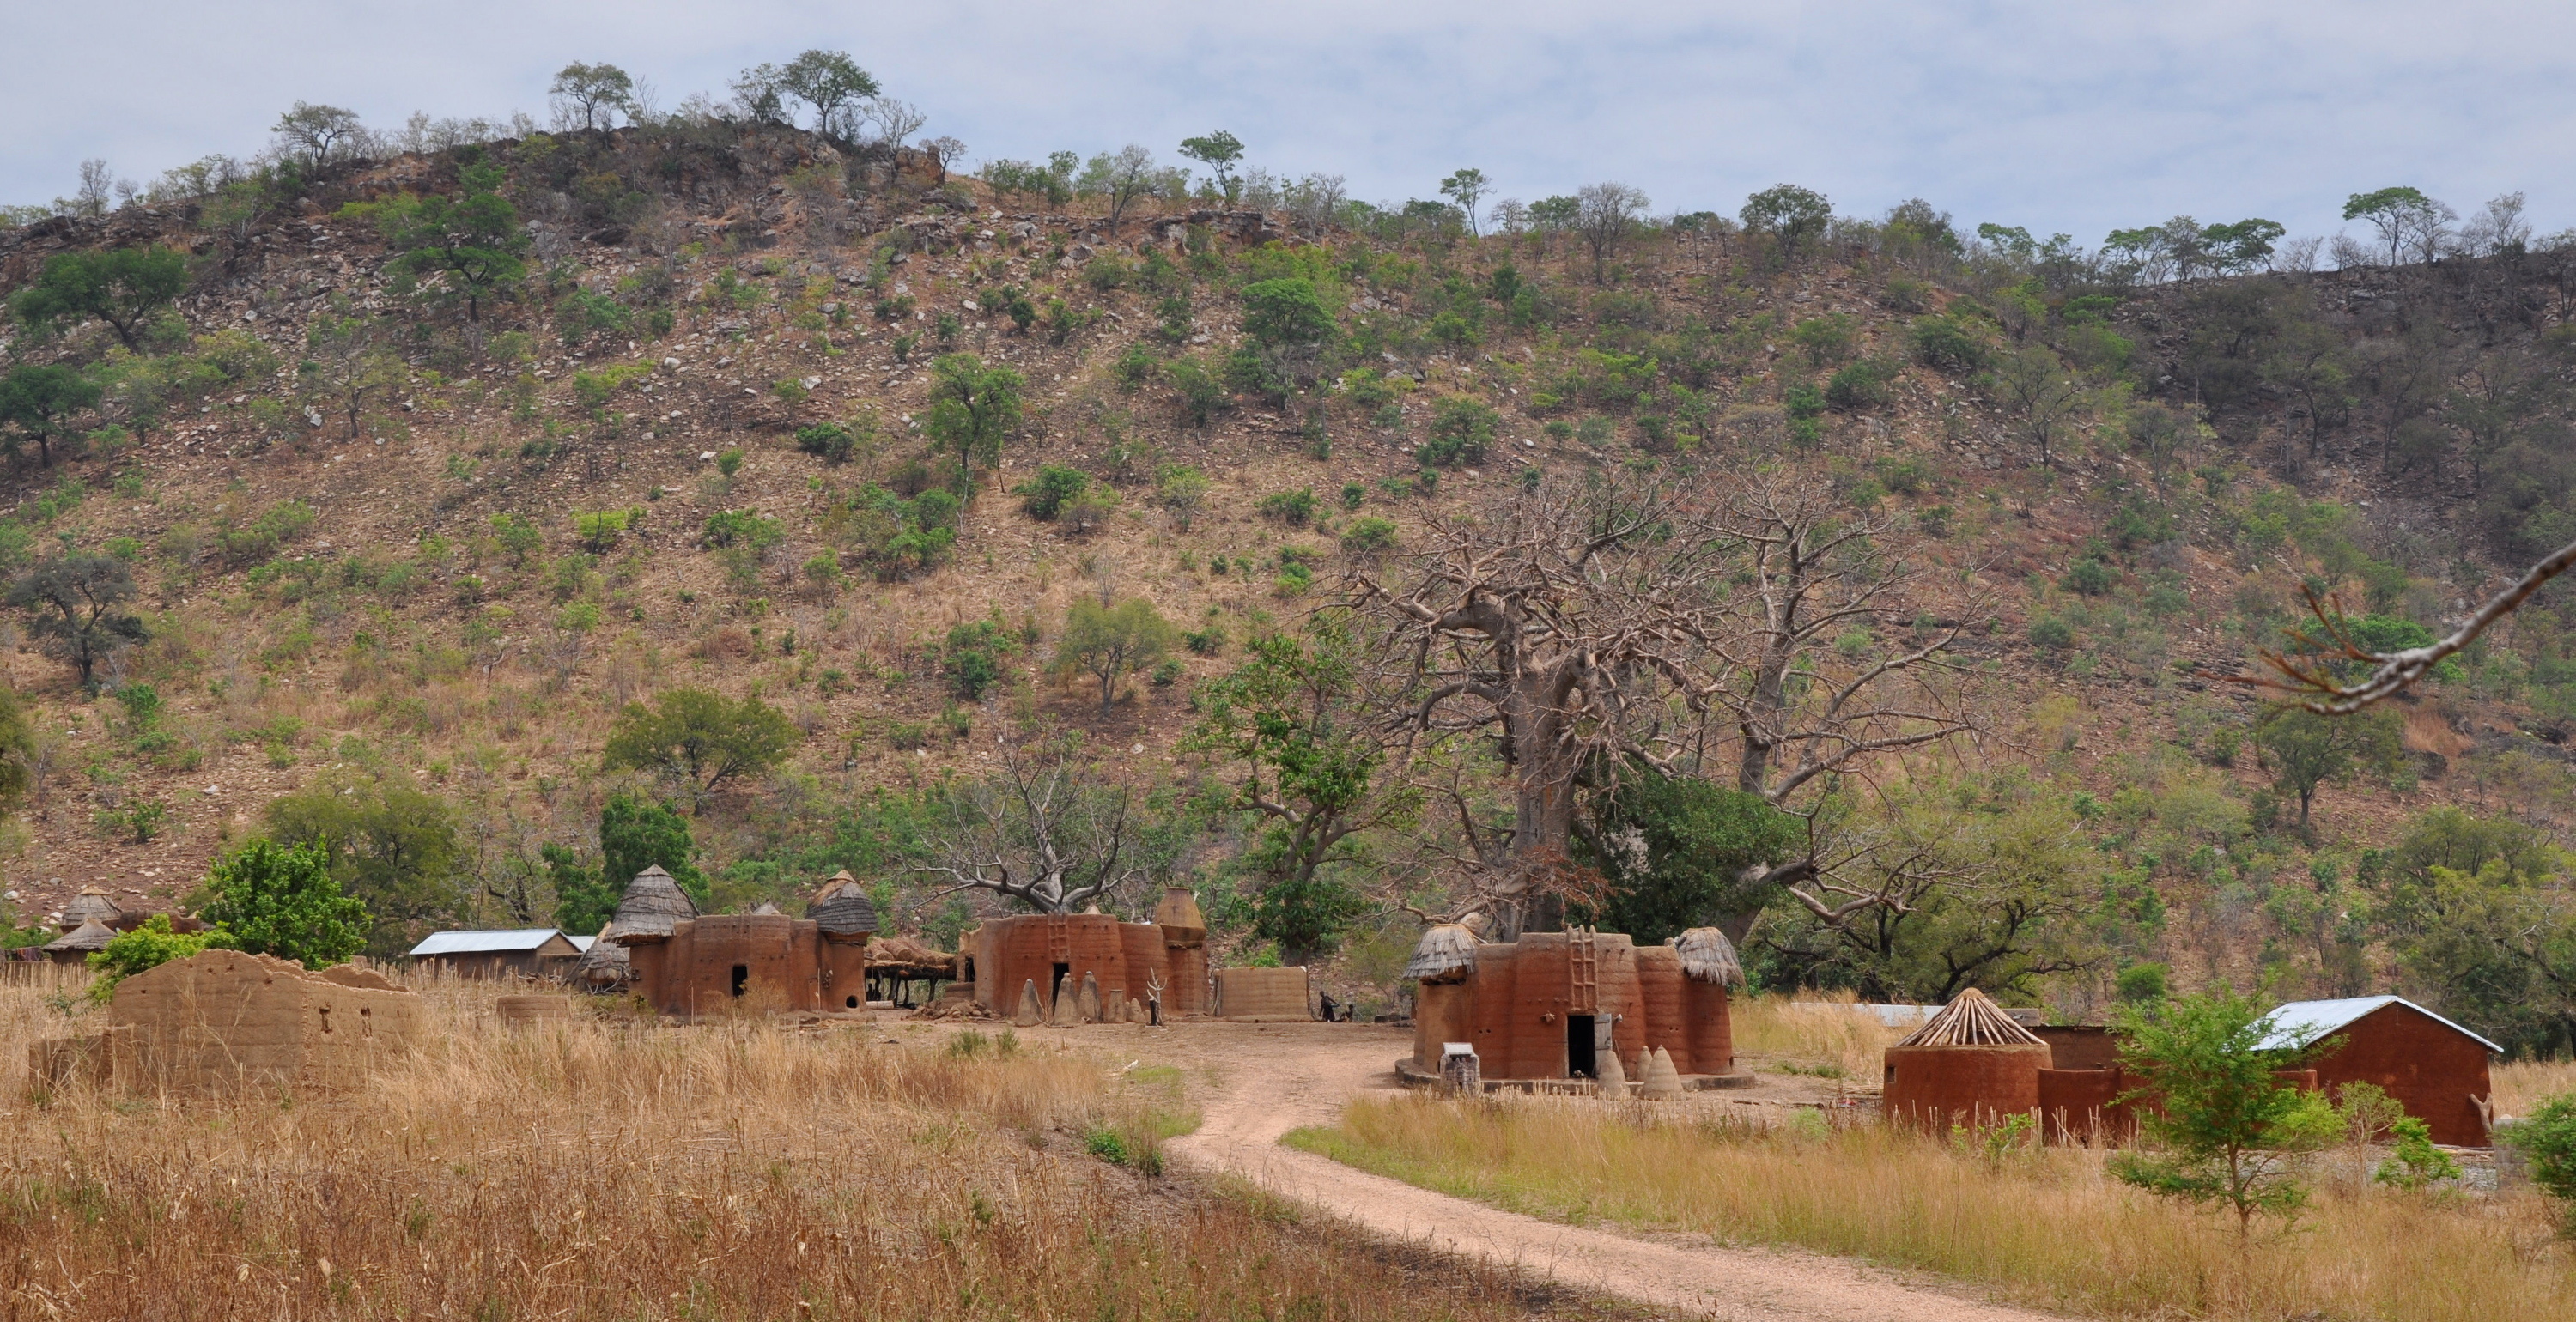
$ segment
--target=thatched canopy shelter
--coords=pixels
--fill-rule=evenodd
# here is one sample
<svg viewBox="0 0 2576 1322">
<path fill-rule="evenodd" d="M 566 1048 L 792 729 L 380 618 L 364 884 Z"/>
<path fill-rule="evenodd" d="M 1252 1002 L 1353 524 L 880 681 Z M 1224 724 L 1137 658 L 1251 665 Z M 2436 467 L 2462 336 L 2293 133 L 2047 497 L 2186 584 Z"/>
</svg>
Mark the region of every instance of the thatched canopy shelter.
<svg viewBox="0 0 2576 1322">
<path fill-rule="evenodd" d="M 872 941 L 866 950 L 867 967 L 871 977 L 901 980 L 953 980 L 957 975 L 955 956 L 912 938 L 893 936 Z"/>
<path fill-rule="evenodd" d="M 2044 1040 L 2017 1022 L 1979 990 L 1972 987 L 1964 990 L 1911 1035 L 1892 1045 L 1897 1048 L 1922 1047 L 2046 1046 Z"/>
<path fill-rule="evenodd" d="M 828 938 L 839 941 L 861 940 L 876 933 L 881 925 L 874 904 L 862 890 L 851 887 L 834 890 L 808 907 L 807 918 L 817 923 Z"/>
<path fill-rule="evenodd" d="M 1685 976 L 1694 980 L 1732 987 L 1743 987 L 1745 979 L 1736 950 L 1721 930 L 1710 927 L 1688 929 L 1668 942 L 1676 950 Z"/>
</svg>

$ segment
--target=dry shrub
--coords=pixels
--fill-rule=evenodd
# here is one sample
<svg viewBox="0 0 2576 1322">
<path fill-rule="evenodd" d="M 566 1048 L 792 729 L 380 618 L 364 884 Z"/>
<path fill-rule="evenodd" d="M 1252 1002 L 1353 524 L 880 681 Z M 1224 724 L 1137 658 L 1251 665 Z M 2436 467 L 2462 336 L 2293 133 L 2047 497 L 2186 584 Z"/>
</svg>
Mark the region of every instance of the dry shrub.
<svg viewBox="0 0 2576 1322">
<path fill-rule="evenodd" d="M 1517 1312 L 1491 1280 L 1463 1272 L 1426 1284 L 1396 1264 L 1248 1205 L 1154 1182 L 1080 1153 L 1087 1134 L 1156 1132 L 1139 1114 L 1169 1098 L 1086 1056 L 1029 1042 L 962 1055 L 907 1027 L 801 1031 L 747 1022 L 678 1029 L 607 1014 L 534 1030 L 503 1029 L 489 1013 L 493 984 L 426 984 L 439 1032 L 408 1061 L 342 1095 L 189 1103 L 79 1091 L 36 1096 L 14 1051 L 0 1080 L 0 1311 L 9 1316 L 154 1319 L 361 1317 L 588 1318 L 1505 1317 Z M 14 1043 L 63 1027 L 38 990 L 0 985 L 0 1024 Z"/>
<path fill-rule="evenodd" d="M 2526 1187 L 2474 1201 L 2376 1190 L 2322 1199 L 2292 1232 L 2263 1235 L 2241 1254 L 2227 1222 L 2119 1185 L 2104 1172 L 2101 1154 L 2079 1149 L 1958 1148 L 1871 1123 L 1842 1129 L 1697 1120 L 1689 1110 L 1544 1098 L 1454 1102 L 1409 1098 L 1355 1100 L 1337 1127 L 1294 1134 L 1292 1142 L 1382 1175 L 1534 1214 L 1707 1234 L 1727 1243 L 1779 1243 L 1930 1270 L 1985 1283 L 2024 1303 L 2111 1318 L 2397 1318 L 2469 1322 L 2576 1315 L 2576 1260 L 2556 1238 L 2542 1201 Z"/>
</svg>

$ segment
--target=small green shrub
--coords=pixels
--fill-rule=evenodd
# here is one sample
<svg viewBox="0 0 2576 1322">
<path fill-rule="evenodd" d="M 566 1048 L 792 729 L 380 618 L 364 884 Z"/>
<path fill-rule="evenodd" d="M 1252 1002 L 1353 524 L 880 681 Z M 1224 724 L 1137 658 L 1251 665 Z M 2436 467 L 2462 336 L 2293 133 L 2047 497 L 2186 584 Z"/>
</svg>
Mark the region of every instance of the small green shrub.
<svg viewBox="0 0 2576 1322">
<path fill-rule="evenodd" d="M 1318 502 L 1311 488 L 1301 488 L 1291 491 L 1274 493 L 1261 499 L 1255 507 L 1261 515 L 1293 527 L 1304 527 L 1313 520 Z"/>
<path fill-rule="evenodd" d="M 1024 512 L 1036 519 L 1055 520 L 1068 501 L 1080 496 L 1091 483 L 1089 476 L 1077 469 L 1045 463 L 1032 479 L 1013 488 L 1013 493 L 1021 496 Z"/>
<path fill-rule="evenodd" d="M 1482 463 L 1495 435 L 1499 416 L 1486 402 L 1466 396 L 1450 396 L 1436 403 L 1427 439 L 1416 451 L 1417 461 L 1426 467 L 1452 467 Z"/>
</svg>

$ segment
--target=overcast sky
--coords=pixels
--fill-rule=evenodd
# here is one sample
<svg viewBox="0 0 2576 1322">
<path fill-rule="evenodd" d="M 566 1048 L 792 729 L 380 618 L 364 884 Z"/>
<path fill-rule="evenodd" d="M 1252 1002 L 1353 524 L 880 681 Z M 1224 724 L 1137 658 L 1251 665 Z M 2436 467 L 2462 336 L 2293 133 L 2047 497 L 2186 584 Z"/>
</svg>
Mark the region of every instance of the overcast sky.
<svg viewBox="0 0 2576 1322">
<path fill-rule="evenodd" d="M 409 115 L 545 115 L 544 85 L 567 60 L 609 61 L 652 81 L 668 106 L 692 91 L 717 91 L 743 66 L 817 47 L 846 50 L 980 159 L 1143 144 L 1168 156 L 1181 137 L 1224 127 L 1249 145 L 1248 161 L 1284 174 L 1339 173 L 1359 199 L 1404 201 L 1463 164 L 1483 168 L 1503 195 L 1532 199 L 1608 178 L 1644 188 L 1660 210 L 1735 210 L 1747 192 L 1785 179 L 1825 191 L 1843 213 L 1868 214 L 1921 195 L 1970 226 L 1991 219 L 2098 244 L 2107 230 L 2189 213 L 2208 223 L 2263 215 L 2307 235 L 2334 231 L 2348 193 L 2403 182 L 2467 211 L 2495 193 L 2523 190 L 2543 231 L 2576 225 L 2576 6 L 2539 0 L 2045 2 L 1852 0 L 1544 5 L 1498 0 L 1243 5 L 926 0 L 910 4 L 557 0 L 97 0 L 77 6 L 11 0 L 5 22 L 12 67 L 0 86 L 0 201 L 35 202 L 70 193 L 80 160 L 100 156 L 135 180 L 211 152 L 256 153 L 277 113 L 296 98 L 349 106 L 380 127 Z"/>
</svg>

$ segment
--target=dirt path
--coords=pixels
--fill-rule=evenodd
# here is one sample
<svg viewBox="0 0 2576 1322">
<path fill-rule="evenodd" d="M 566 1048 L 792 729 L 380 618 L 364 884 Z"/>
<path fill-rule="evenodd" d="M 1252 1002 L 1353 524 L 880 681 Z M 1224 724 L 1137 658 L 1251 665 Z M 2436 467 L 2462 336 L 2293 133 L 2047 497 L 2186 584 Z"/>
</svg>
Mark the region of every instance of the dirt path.
<svg viewBox="0 0 2576 1322">
<path fill-rule="evenodd" d="M 1212 1078 L 1199 1097 L 1204 1119 L 1199 1131 L 1168 1145 L 1173 1158 L 1200 1170 L 1236 1174 L 1378 1233 L 1549 1276 L 1569 1286 L 1720 1319 L 1794 1319 L 1804 1322 L 2045 1322 L 2051 1315 L 1980 1302 L 1842 1259 L 1794 1251 L 1682 1246 L 1554 1223 L 1415 1188 L 1278 1144 L 1289 1129 L 1332 1121 L 1348 1098 L 1371 1091 L 1393 1091 L 1392 1063 L 1411 1043 L 1400 1030 L 1319 1025 L 1197 1025 L 1182 1033 L 1158 1034 L 1155 1053 L 1202 1065 Z"/>
</svg>

